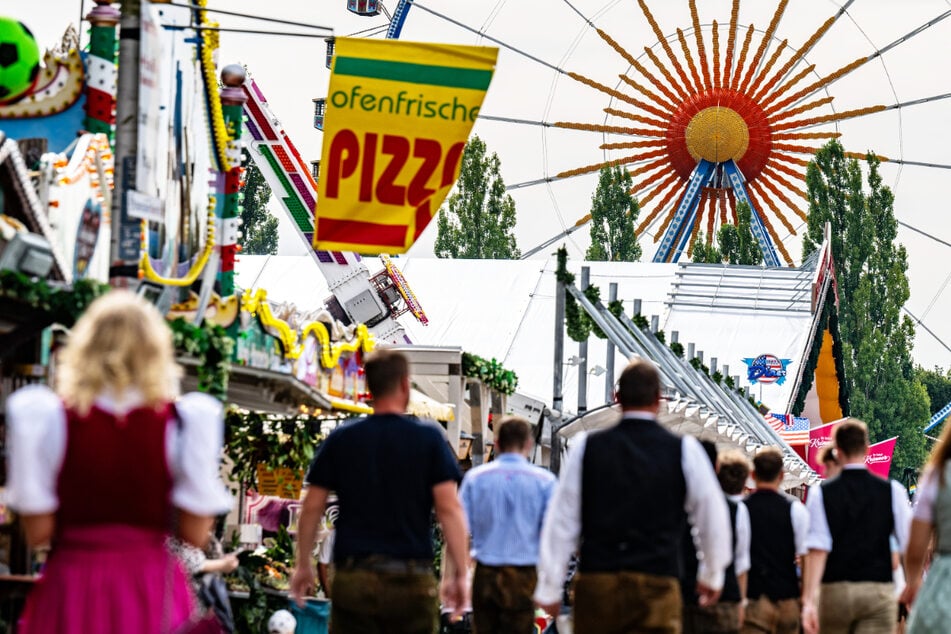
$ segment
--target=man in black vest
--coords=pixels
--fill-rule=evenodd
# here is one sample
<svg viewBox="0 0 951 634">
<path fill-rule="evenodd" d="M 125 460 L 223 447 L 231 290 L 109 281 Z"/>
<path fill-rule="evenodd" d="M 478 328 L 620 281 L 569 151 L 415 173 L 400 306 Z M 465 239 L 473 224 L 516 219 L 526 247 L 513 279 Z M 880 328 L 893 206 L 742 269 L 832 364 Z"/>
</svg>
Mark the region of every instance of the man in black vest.
<svg viewBox="0 0 951 634">
<path fill-rule="evenodd" d="M 717 456 L 715 444 L 709 441 L 702 441 L 703 446 L 714 463 L 720 485 L 727 500 L 731 523 L 732 560 L 726 571 L 723 589 L 718 604 L 700 607 L 695 589 L 698 564 L 692 530 L 685 535 L 684 546 L 684 574 L 681 579 L 681 592 L 684 600 L 683 623 L 683 634 L 738 634 L 742 623 L 747 584 L 747 574 L 750 567 L 750 522 L 748 512 L 742 500 L 742 494 L 749 476 L 749 459 L 739 451 L 729 451 Z"/>
<path fill-rule="evenodd" d="M 619 634 L 645 632 L 678 634 L 681 629 L 681 599 L 678 579 L 681 539 L 688 516 L 696 531 L 701 560 L 696 580 L 700 606 L 715 603 L 723 586 L 724 572 L 731 559 L 729 513 L 710 462 L 696 438 L 675 436 L 656 423 L 661 397 L 659 374 L 651 362 L 642 360 L 631 363 L 620 376 L 617 395 L 624 416 L 617 426 L 575 439 L 543 525 L 535 601 L 550 614 L 558 614 L 569 556 L 581 547 L 574 599 L 574 629 L 579 634 Z"/>
<path fill-rule="evenodd" d="M 745 499 L 751 526 L 750 559 L 747 594 L 748 600 L 742 634 L 798 634 L 800 623 L 800 588 L 795 559 L 807 553 L 806 545 L 809 517 L 805 507 L 796 499 L 780 492 L 783 475 L 783 455 L 779 449 L 768 446 L 757 453 L 753 461 L 753 475 L 757 489 Z"/>
<path fill-rule="evenodd" d="M 844 469 L 837 477 L 810 491 L 807 506 L 810 516 L 810 527 L 807 542 L 809 553 L 804 575 L 802 619 L 806 633 L 838 634 L 852 632 L 891 634 L 897 626 L 890 539 L 893 534 L 897 538 L 900 554 L 905 552 L 911 515 L 906 491 L 898 483 L 882 479 L 868 472 L 865 461 L 868 450 L 868 432 L 865 423 L 850 417 L 836 427 L 834 433 L 835 449 Z"/>
</svg>

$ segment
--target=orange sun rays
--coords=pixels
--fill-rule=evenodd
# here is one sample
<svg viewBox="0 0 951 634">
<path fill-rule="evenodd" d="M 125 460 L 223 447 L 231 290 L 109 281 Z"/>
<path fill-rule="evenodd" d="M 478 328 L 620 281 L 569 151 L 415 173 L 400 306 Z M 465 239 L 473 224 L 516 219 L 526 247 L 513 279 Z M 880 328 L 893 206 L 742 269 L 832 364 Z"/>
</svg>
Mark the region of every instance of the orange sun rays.
<svg viewBox="0 0 951 634">
<path fill-rule="evenodd" d="M 567 72 L 568 77 L 632 108 L 604 107 L 608 118 L 601 124 L 561 121 L 551 124 L 556 127 L 634 138 L 602 141 L 598 147 L 603 151 L 640 150 L 628 156 L 613 158 L 559 172 L 555 179 L 590 173 L 611 165 L 623 165 L 636 180 L 630 192 L 640 197 L 641 215 L 636 231 L 642 233 L 661 221 L 654 235 L 655 243 L 668 228 L 687 183 L 689 163 L 677 162 L 672 147 L 684 144 L 686 122 L 693 122 L 690 105 L 710 91 L 723 91 L 737 106 L 744 134 L 756 135 L 756 151 L 746 158 L 747 144 L 734 157 L 743 170 L 750 199 L 784 262 L 793 263 L 770 219 L 778 221 L 790 236 L 797 233 L 789 217 L 805 220 L 803 182 L 808 159 L 824 141 L 841 136 L 837 131 L 805 131 L 809 129 L 879 112 L 886 106 L 871 106 L 839 112 L 829 112 L 834 97 L 815 95 L 875 57 L 863 57 L 810 82 L 805 81 L 815 70 L 815 65 L 806 63 L 806 55 L 828 33 L 838 16 L 827 18 L 797 49 L 775 36 L 790 0 L 778 0 L 767 27 L 754 44 L 755 26 L 739 24 L 740 0 L 732 1 L 728 26 L 713 20 L 706 28 L 711 40 L 706 40 L 696 0 L 689 0 L 693 45 L 689 41 L 690 34 L 678 27 L 667 37 L 645 0 L 637 0 L 637 4 L 657 42 L 637 56 L 604 30 L 590 23 L 602 40 L 630 66 L 616 87 L 607 86 L 581 73 Z M 733 191 L 716 187 L 703 192 L 693 226 L 682 229 L 691 232 L 690 251 L 704 220 L 706 225 L 706 240 L 711 240 L 716 225 L 737 221 Z M 612 125 L 608 119 L 628 121 L 637 126 Z"/>
</svg>

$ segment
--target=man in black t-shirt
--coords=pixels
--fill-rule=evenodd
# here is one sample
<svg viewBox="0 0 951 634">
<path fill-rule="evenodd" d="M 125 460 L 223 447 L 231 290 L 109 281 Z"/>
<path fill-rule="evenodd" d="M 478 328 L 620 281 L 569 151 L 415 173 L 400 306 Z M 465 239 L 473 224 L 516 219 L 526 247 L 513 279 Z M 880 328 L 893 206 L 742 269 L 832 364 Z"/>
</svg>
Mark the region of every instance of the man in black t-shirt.
<svg viewBox="0 0 951 634">
<path fill-rule="evenodd" d="M 306 478 L 308 485 L 299 522 L 297 560 L 291 583 L 291 595 L 299 602 L 315 585 L 311 558 L 317 529 L 330 490 L 336 492 L 340 507 L 334 550 L 336 570 L 331 617 L 335 633 L 378 631 L 431 634 L 437 626 L 439 609 L 434 578 L 430 523 L 433 508 L 443 530 L 449 559 L 458 573 L 444 578 L 440 597 L 458 616 L 467 603 L 467 531 L 464 514 L 457 497 L 457 485 L 462 475 L 439 427 L 404 416 L 410 393 L 409 364 L 404 354 L 382 349 L 369 356 L 365 365 L 367 384 L 373 398 L 374 414 L 336 429 L 321 445 Z"/>
</svg>

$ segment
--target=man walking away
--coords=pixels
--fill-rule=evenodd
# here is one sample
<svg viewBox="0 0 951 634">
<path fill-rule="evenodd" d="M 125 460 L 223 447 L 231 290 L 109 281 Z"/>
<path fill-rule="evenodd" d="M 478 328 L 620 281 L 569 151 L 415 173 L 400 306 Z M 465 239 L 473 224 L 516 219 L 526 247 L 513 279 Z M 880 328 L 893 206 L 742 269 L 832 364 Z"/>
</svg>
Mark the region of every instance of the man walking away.
<svg viewBox="0 0 951 634">
<path fill-rule="evenodd" d="M 749 514 L 751 527 L 750 564 L 747 593 L 748 601 L 742 630 L 743 634 L 797 634 L 800 630 L 800 584 L 796 564 L 797 558 L 806 555 L 806 540 L 809 524 L 809 516 L 804 506 L 796 499 L 781 492 L 780 488 L 783 478 L 783 455 L 778 448 L 768 447 L 759 451 L 753 459 L 753 478 L 757 488 L 744 502 Z"/>
<path fill-rule="evenodd" d="M 696 528 L 700 559 L 697 582 L 700 606 L 716 603 L 731 556 L 729 516 L 725 500 L 706 454 L 695 437 L 676 437 L 657 423 L 661 397 L 659 374 L 653 364 L 643 359 L 631 363 L 621 374 L 616 397 L 622 408 L 622 421 L 610 429 L 576 437 L 543 525 L 535 600 L 550 614 L 558 615 L 562 583 L 571 554 L 580 547 L 579 571 L 575 585 L 574 624 L 576 634 L 677 633 L 681 631 L 681 599 L 678 579 L 681 539 L 687 519 Z"/>
<path fill-rule="evenodd" d="M 307 476 L 308 487 L 299 523 L 297 560 L 291 583 L 291 595 L 300 605 L 314 586 L 314 573 L 311 558 L 318 526 L 330 491 L 335 491 L 340 502 L 334 550 L 335 573 L 331 617 L 335 634 L 399 632 L 403 634 L 432 634 L 438 626 L 437 595 L 432 567 L 431 514 L 434 508 L 443 530 L 448 556 L 457 572 L 444 580 L 443 597 L 460 614 L 467 597 L 465 516 L 457 498 L 458 466 L 439 428 L 404 416 L 410 392 L 408 359 L 399 352 L 383 349 L 369 355 L 365 364 L 366 381 L 373 400 L 374 414 L 336 429 L 321 445 Z"/>
<path fill-rule="evenodd" d="M 468 519 L 472 538 L 471 555 L 477 561 L 472 590 L 473 622 L 475 634 L 526 634 L 534 629 L 534 608 L 532 594 L 535 587 L 540 533 L 543 519 L 557 479 L 547 470 L 531 465 L 527 459 L 533 448 L 530 423 L 521 417 L 507 417 L 502 419 L 495 436 L 495 446 L 500 455 L 493 462 L 475 468 L 467 473 L 460 490 L 460 498 Z"/>
<path fill-rule="evenodd" d="M 905 553 L 911 513 L 906 492 L 900 484 L 882 479 L 868 472 L 865 461 L 868 450 L 868 431 L 864 422 L 849 417 L 834 429 L 834 444 L 843 469 L 839 476 L 811 490 L 807 501 L 810 523 L 807 545 L 809 549 L 803 584 L 803 626 L 807 634 L 813 634 L 821 629 L 823 634 L 861 632 L 865 634 L 892 634 L 896 625 L 896 615 L 890 537 L 897 537 L 899 553 Z"/>
</svg>

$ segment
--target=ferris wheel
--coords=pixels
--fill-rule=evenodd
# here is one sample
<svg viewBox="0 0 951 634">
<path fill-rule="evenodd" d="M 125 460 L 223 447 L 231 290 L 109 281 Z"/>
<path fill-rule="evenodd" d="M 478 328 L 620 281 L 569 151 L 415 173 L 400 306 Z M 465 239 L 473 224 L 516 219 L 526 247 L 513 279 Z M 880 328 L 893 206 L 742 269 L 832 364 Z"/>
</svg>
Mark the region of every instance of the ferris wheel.
<svg viewBox="0 0 951 634">
<path fill-rule="evenodd" d="M 686 256 L 702 231 L 708 241 L 722 223 L 736 223 L 736 206 L 742 201 L 751 207 L 752 229 L 768 266 L 794 265 L 806 220 L 805 171 L 817 148 L 837 137 L 851 157 L 863 159 L 869 149 L 876 152 L 894 188 L 907 168 L 915 185 L 943 180 L 951 163 L 934 152 L 945 142 L 932 136 L 926 146 L 907 143 L 907 127 L 920 128 L 919 115 L 935 117 L 935 105 L 951 96 L 951 81 L 905 81 L 911 67 L 949 54 L 951 3 L 940 1 L 913 3 L 879 23 L 871 19 L 871 0 L 746 2 L 725 0 L 711 2 L 643 0 L 632 2 L 581 0 L 499 2 L 478 12 L 429 0 L 414 0 L 414 25 L 425 14 L 427 20 L 503 50 L 494 82 L 503 87 L 487 100 L 480 132 L 513 141 L 514 148 L 500 153 L 505 167 L 515 162 L 514 177 L 505 179 L 521 210 L 529 205 L 532 227 L 525 257 L 566 239 L 591 221 L 586 212 L 598 170 L 616 164 L 629 171 L 640 207 L 636 228 L 645 252 L 656 262 L 672 262 Z M 522 21 L 529 15 L 539 16 L 541 24 Z"/>
</svg>

